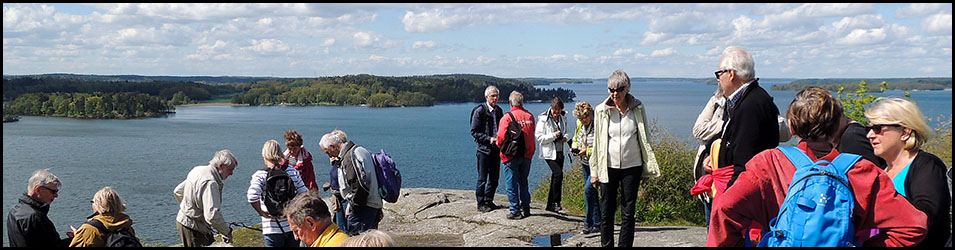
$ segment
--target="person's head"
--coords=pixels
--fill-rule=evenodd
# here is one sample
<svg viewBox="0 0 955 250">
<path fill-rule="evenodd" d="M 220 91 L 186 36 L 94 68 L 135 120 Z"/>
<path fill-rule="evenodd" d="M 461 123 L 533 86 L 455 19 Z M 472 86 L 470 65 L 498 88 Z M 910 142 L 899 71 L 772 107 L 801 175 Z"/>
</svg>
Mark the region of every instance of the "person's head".
<svg viewBox="0 0 955 250">
<path fill-rule="evenodd" d="M 594 111 L 592 106 L 588 102 L 584 101 L 582 102 L 575 103 L 575 107 L 573 113 L 584 125 L 592 124 L 594 116 Z"/>
<path fill-rule="evenodd" d="M 344 240 L 339 246 L 342 247 L 397 247 L 399 246 L 396 240 L 389 234 L 383 231 L 374 229 L 370 229 L 365 231 L 358 235 L 350 237 Z"/>
<path fill-rule="evenodd" d="M 753 57 L 744 49 L 737 47 L 727 47 L 724 51 L 720 60 L 716 74 L 720 86 L 724 92 L 724 96 L 730 95 L 747 82 L 754 79 L 755 73 L 754 65 L 755 65 Z"/>
<path fill-rule="evenodd" d="M 918 151 L 923 144 L 931 138 L 934 134 L 932 130 L 926 123 L 923 114 L 915 104 L 905 99 L 899 98 L 879 98 L 874 105 L 865 111 L 864 115 L 869 121 L 869 130 L 867 137 L 872 145 L 876 155 L 885 158 L 890 155 L 896 154 L 903 150 Z"/>
<path fill-rule="evenodd" d="M 509 98 L 509 103 L 511 107 L 522 107 L 524 102 L 524 100 L 523 95 L 519 92 L 515 90 L 510 93 Z"/>
<path fill-rule="evenodd" d="M 224 149 L 215 153 L 213 158 L 209 161 L 209 165 L 216 169 L 223 181 L 233 174 L 234 170 L 237 166 L 237 161 L 230 150 Z"/>
<path fill-rule="evenodd" d="M 790 129 L 793 135 L 798 136 L 801 140 L 816 141 L 829 141 L 836 133 L 842 117 L 843 110 L 834 96 L 824 89 L 813 86 L 805 88 L 797 93 L 786 112 Z"/>
<path fill-rule="evenodd" d="M 499 99 L 499 91 L 495 86 L 491 85 L 485 89 L 484 95 L 486 99 L 487 103 L 491 104 L 492 105 L 497 105 L 497 103 Z"/>
<path fill-rule="evenodd" d="M 57 177 L 51 173 L 50 173 L 48 169 L 38 170 L 33 173 L 28 182 L 27 194 L 37 200 L 44 204 L 48 204 L 52 203 L 54 199 L 58 197 L 58 193 L 61 186 L 61 183 Z"/>
<path fill-rule="evenodd" d="M 555 97 L 552 101 L 552 102 L 550 106 L 550 115 L 553 117 L 557 117 L 565 114 L 564 110 L 563 112 L 564 106 L 563 102 L 559 97 Z"/>
<path fill-rule="evenodd" d="M 310 246 L 324 231 L 328 226 L 333 224 L 331 219 L 331 215 L 328 207 L 319 195 L 317 190 L 311 189 L 309 191 L 296 195 L 285 207 L 283 211 L 295 238 L 300 240 Z"/>
<path fill-rule="evenodd" d="M 300 151 L 303 144 L 303 139 L 301 135 L 295 130 L 287 130 L 284 135 L 285 139 L 286 147 L 289 151 L 291 155 L 297 157 Z"/>
<path fill-rule="evenodd" d="M 270 162 L 277 165 L 278 162 L 282 161 L 282 159 L 280 147 L 277 141 L 273 139 L 268 141 L 264 143 L 262 150 L 262 157 L 265 162 Z"/>
<path fill-rule="evenodd" d="M 320 141 L 320 147 L 330 158 L 339 156 L 341 148 L 345 142 L 341 135 L 344 135 L 344 132 L 340 133 L 341 134 L 337 133 L 333 132 L 325 134 Z"/>
<path fill-rule="evenodd" d="M 343 131 L 339 129 L 336 129 L 330 132 L 330 133 L 335 135 L 339 137 L 343 143 L 348 141 L 347 138 L 347 134 Z"/>
<path fill-rule="evenodd" d="M 615 103 L 622 103 L 624 99 L 630 90 L 631 84 L 629 76 L 622 70 L 615 70 L 608 79 L 608 91 L 610 95 L 611 100 Z"/>
<path fill-rule="evenodd" d="M 126 206 L 123 200 L 119 195 L 113 188 L 106 186 L 95 193 L 91 201 L 94 212 L 104 215 L 108 215 L 113 216 L 118 215 L 126 210 Z"/>
</svg>

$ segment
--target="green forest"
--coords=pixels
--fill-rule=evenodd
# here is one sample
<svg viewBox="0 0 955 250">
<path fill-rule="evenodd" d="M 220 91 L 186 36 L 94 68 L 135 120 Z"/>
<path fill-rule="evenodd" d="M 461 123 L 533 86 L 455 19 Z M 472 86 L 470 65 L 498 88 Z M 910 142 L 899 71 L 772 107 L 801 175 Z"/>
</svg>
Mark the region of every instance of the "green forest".
<svg viewBox="0 0 955 250">
<path fill-rule="evenodd" d="M 95 92 L 91 94 L 87 93 L 29 93 L 21 95 L 11 102 L 9 107 L 4 109 L 4 114 L 35 116 L 47 116 L 77 118 L 108 119 L 121 119 L 151 117 L 157 117 L 174 110 L 174 106 L 162 98 L 141 93 L 128 92 L 112 93 Z"/>
<path fill-rule="evenodd" d="M 948 78 L 880 78 L 852 79 L 848 78 L 832 79 L 802 79 L 794 81 L 788 84 L 779 84 L 771 86 L 771 90 L 800 90 L 808 86 L 819 86 L 831 92 L 837 92 L 841 86 L 850 92 L 859 89 L 859 82 L 864 81 L 871 83 L 876 83 L 887 82 L 886 90 L 902 90 L 906 91 L 919 90 L 943 90 L 952 88 L 952 78 Z M 869 89 L 869 92 L 878 92 L 880 89 Z"/>
</svg>

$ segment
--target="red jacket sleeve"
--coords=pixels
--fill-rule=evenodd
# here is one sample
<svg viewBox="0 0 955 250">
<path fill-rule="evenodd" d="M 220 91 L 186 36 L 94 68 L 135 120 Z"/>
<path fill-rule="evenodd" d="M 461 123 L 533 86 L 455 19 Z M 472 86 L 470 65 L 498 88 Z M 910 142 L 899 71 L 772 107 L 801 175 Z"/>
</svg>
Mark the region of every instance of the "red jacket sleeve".
<svg viewBox="0 0 955 250">
<path fill-rule="evenodd" d="M 857 232 L 867 232 L 873 229 L 880 229 L 879 234 L 860 243 L 864 246 L 897 247 L 902 246 L 914 246 L 922 240 L 927 232 L 926 215 L 914 207 L 902 196 L 897 193 L 889 176 L 883 171 L 870 162 L 866 161 L 860 161 L 849 172 L 850 182 L 853 188 L 857 203 L 857 207 L 854 220 Z"/>
<path fill-rule="evenodd" d="M 505 113 L 500 120 L 498 124 L 498 130 L 496 134 L 497 141 L 496 141 L 498 148 L 501 148 L 503 144 L 505 137 L 507 126 L 511 120 L 509 114 Z"/>
<path fill-rule="evenodd" d="M 714 201 L 712 211 L 706 246 L 710 247 L 721 246 L 728 246 L 733 247 L 740 246 L 744 246 L 744 233 L 748 233 L 748 229 L 757 216 L 752 215 L 763 215 L 763 202 L 762 192 L 765 181 L 761 180 L 755 173 L 755 168 L 741 173 L 736 184 L 731 187 Z"/>
</svg>

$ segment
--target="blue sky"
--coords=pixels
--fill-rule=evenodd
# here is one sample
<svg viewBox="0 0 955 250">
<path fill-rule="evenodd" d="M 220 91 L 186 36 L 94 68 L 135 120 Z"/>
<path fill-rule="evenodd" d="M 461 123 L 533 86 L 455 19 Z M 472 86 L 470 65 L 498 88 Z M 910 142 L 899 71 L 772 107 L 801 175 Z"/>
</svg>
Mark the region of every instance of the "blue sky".
<svg viewBox="0 0 955 250">
<path fill-rule="evenodd" d="M 952 77 L 952 3 L 899 4 L 831 3 L 724 4 L 720 3 L 633 4 L 543 3 L 519 4 L 417 4 L 409 3 L 355 4 L 293 3 L 265 4 L 227 3 L 13 4 L 3 3 L 3 75 L 48 73 L 307 77 L 358 74 L 396 76 L 467 73 L 507 77 L 605 77 L 618 68 L 635 77 L 711 77 L 724 48 L 735 45 L 749 50 L 756 59 L 756 77 L 771 78 L 947 77 Z"/>
</svg>

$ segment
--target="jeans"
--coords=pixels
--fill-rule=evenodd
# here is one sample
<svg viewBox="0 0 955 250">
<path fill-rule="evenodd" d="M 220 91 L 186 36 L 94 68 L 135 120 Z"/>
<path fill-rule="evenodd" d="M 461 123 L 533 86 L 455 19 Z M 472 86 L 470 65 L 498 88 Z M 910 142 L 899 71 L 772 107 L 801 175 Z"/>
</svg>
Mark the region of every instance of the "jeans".
<svg viewBox="0 0 955 250">
<path fill-rule="evenodd" d="M 505 163 L 505 177 L 507 194 L 510 204 L 509 209 L 510 213 L 515 214 L 522 212 L 530 212 L 530 194 L 528 188 L 528 176 L 531 163 L 531 159 L 521 157 L 517 157 Z"/>
<path fill-rule="evenodd" d="M 609 247 L 613 246 L 613 226 L 614 216 L 617 208 L 616 199 L 619 187 L 623 190 L 621 200 L 622 204 L 621 217 L 622 217 L 619 238 L 618 247 L 633 247 L 635 219 L 635 205 L 637 197 L 637 193 L 643 172 L 643 167 L 633 167 L 625 169 L 620 169 L 608 168 L 608 183 L 600 183 L 601 193 L 601 198 L 602 218 L 604 222 L 601 226 L 601 245 L 605 247 Z"/>
<path fill-rule="evenodd" d="M 557 155 L 555 160 L 544 160 L 547 164 L 552 172 L 550 185 L 550 189 L 548 195 L 547 202 L 547 206 L 550 207 L 553 203 L 559 205 L 561 201 L 563 174 L 564 156 L 562 151 L 558 151 Z"/>
<path fill-rule="evenodd" d="M 600 213 L 599 195 L 596 187 L 593 186 L 590 182 L 591 175 L 590 172 L 590 168 L 587 164 L 583 164 L 581 169 L 582 169 L 584 184 L 585 212 L 585 217 L 584 226 L 588 228 L 591 227 L 599 227 L 602 221 Z"/>
<path fill-rule="evenodd" d="M 478 174 L 477 185 L 475 192 L 477 203 L 478 205 L 482 205 L 492 203 L 498 186 L 500 171 L 501 159 L 499 153 L 492 151 L 492 154 L 486 154 L 479 152 L 476 153 L 477 159 L 477 170 Z"/>
<path fill-rule="evenodd" d="M 283 234 L 264 234 L 265 242 L 265 247 L 299 247 L 300 242 L 294 238 L 293 232 L 287 232 Z"/>
<path fill-rule="evenodd" d="M 369 229 L 377 229 L 378 227 L 379 219 L 382 212 L 381 208 L 374 208 L 366 206 L 356 206 L 353 207 L 350 215 L 346 218 L 348 227 L 346 233 L 350 236 L 354 236 Z"/>
<path fill-rule="evenodd" d="M 345 216 L 344 209 L 343 207 L 342 211 L 339 211 L 335 213 L 334 217 L 334 221 L 337 226 L 343 231 L 347 232 L 348 227 L 347 226 L 347 220 Z"/>
</svg>

